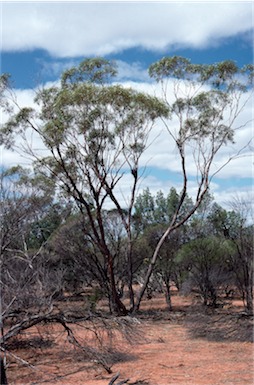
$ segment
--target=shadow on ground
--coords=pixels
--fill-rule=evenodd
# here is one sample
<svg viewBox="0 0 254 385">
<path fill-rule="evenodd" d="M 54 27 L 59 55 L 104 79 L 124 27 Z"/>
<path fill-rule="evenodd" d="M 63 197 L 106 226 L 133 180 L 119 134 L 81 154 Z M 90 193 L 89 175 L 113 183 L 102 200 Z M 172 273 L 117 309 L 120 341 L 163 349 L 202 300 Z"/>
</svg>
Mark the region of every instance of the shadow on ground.
<svg viewBox="0 0 254 385">
<path fill-rule="evenodd" d="M 184 324 L 191 338 L 203 338 L 209 341 L 223 342 L 253 342 L 253 316 L 248 316 L 243 312 L 232 312 L 221 309 L 206 309 L 200 306 L 195 309 L 192 308 L 192 313 L 187 312 Z"/>
<path fill-rule="evenodd" d="M 191 303 L 178 306 L 173 306 L 173 310 L 152 308 L 140 311 L 138 314 L 138 318 L 142 320 L 151 320 L 154 322 L 170 322 L 183 325 L 186 328 L 190 338 L 200 338 L 205 339 L 208 341 L 227 342 L 253 342 L 254 338 L 254 329 L 253 316 L 248 316 L 245 312 L 240 311 L 239 307 L 230 306 L 230 308 L 212 308 L 206 307 L 201 304 L 189 304 Z"/>
</svg>

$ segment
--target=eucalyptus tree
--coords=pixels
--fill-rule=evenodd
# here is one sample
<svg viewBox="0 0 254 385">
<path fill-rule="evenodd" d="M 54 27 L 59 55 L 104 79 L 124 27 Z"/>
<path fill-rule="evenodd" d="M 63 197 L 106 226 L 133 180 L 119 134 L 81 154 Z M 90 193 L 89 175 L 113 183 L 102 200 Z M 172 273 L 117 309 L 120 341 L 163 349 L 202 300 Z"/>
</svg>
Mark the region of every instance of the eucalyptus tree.
<svg viewBox="0 0 254 385">
<path fill-rule="evenodd" d="M 230 254 L 231 249 L 230 245 L 221 238 L 211 237 L 204 237 L 200 237 L 192 240 L 181 247 L 177 254 L 177 263 L 180 263 L 188 273 L 188 277 L 187 277 L 190 288 L 197 287 L 203 299 L 203 304 L 215 307 L 217 306 L 218 292 L 219 288 L 228 279 L 230 272 L 227 262 L 228 257 Z"/>
<path fill-rule="evenodd" d="M 12 314 L 20 320 L 26 314 L 28 314 L 31 308 L 36 312 L 46 308 L 51 304 L 51 299 L 56 287 L 56 278 L 49 274 L 46 268 L 46 264 L 42 262 L 42 255 L 46 240 L 36 239 L 32 234 L 34 227 L 34 223 L 38 223 L 44 219 L 53 206 L 53 199 L 54 195 L 52 187 L 49 183 L 45 184 L 43 178 L 34 176 L 31 179 L 28 172 L 20 167 L 15 167 L 1 172 L 0 186 L 1 190 L 0 209 L 1 228 L 0 237 L 0 284 L 1 288 L 0 299 L 0 309 L 1 325 Z M 33 240 L 31 243 L 31 235 Z"/>
<path fill-rule="evenodd" d="M 31 177 L 29 171 L 19 166 L 4 170 L 0 174 L 0 211 L 1 223 L 0 246 L 0 254 L 1 256 L 9 250 L 28 249 L 32 230 L 35 222 L 39 222 L 53 206 L 52 205 L 54 194 L 54 190 L 51 183 L 45 184 L 45 180 L 39 176 L 35 176 Z M 38 247 L 39 248 L 42 242 L 39 242 Z"/>
<path fill-rule="evenodd" d="M 114 261 L 105 232 L 105 224 L 103 216 L 104 209 L 110 206 L 116 208 L 120 216 L 128 238 L 128 254 L 129 289 L 132 306 L 134 305 L 134 298 L 132 288 L 132 228 L 131 224 L 133 208 L 139 176 L 139 160 L 145 150 L 150 130 L 157 118 L 168 115 L 168 107 L 156 98 L 112 83 L 116 70 L 114 64 L 106 60 L 98 58 L 84 60 L 79 66 L 71 68 L 63 73 L 60 85 L 55 86 L 38 91 L 35 99 L 38 109 L 20 108 L 1 129 L 3 141 L 8 145 L 15 149 L 15 139 L 18 133 L 23 139 L 22 150 L 33 158 L 39 172 L 48 178 L 55 181 L 58 190 L 70 197 L 75 201 L 81 213 L 88 217 L 91 229 L 90 239 L 100 251 L 107 266 L 107 278 L 109 282 L 109 303 L 112 311 L 118 313 L 126 313 L 126 309 L 119 297 L 116 288 L 114 269 Z M 47 157 L 37 153 L 31 143 L 31 133 L 38 136 L 47 152 Z M 129 194 L 121 204 L 120 186 L 124 176 L 129 179 Z"/>
<path fill-rule="evenodd" d="M 254 246 L 253 237 L 254 231 L 253 218 L 253 199 L 250 197 L 245 199 L 237 197 L 229 203 L 232 209 L 229 212 L 218 205 L 214 207 L 214 209 L 209 218 L 217 233 L 231 243 L 231 252 L 228 257 L 228 264 L 234 275 L 234 281 L 241 294 L 245 308 L 248 313 L 253 314 L 253 264 Z"/>
<path fill-rule="evenodd" d="M 166 57 L 151 65 L 149 71 L 151 77 L 160 84 L 163 97 L 169 108 L 171 115 L 171 120 L 163 119 L 167 131 L 172 141 L 172 145 L 177 151 L 179 162 L 179 171 L 182 175 L 182 185 L 180 197 L 178 204 L 168 223 L 168 226 L 158 243 L 151 258 L 144 283 L 137 299 L 135 309 L 138 309 L 142 298 L 156 262 L 161 247 L 170 233 L 187 221 L 200 205 L 208 190 L 212 179 L 233 157 L 229 157 L 216 171 L 213 167 L 216 156 L 224 146 L 234 141 L 234 133 L 237 128 L 237 120 L 244 109 L 252 93 L 253 73 L 254 65 L 248 65 L 240 69 L 233 61 L 226 61 L 209 65 L 203 64 L 193 64 L 186 58 L 175 56 L 173 57 Z M 191 182 L 195 182 L 196 190 L 193 205 L 183 217 L 179 215 Z M 195 171 L 191 170 L 194 164 Z"/>
</svg>

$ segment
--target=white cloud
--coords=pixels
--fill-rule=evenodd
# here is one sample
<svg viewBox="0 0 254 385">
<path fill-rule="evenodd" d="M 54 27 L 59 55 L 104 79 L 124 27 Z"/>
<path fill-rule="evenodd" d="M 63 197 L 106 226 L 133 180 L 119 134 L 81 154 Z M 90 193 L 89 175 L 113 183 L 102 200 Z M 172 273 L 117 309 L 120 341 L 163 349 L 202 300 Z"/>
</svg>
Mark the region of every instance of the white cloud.
<svg viewBox="0 0 254 385">
<path fill-rule="evenodd" d="M 253 27 L 252 6 L 251 2 L 203 2 L 191 3 L 181 2 L 59 2 L 2 2 L 2 50 L 6 51 L 19 50 L 31 50 L 35 48 L 45 49 L 54 56 L 65 57 L 109 54 L 133 47 L 141 46 L 147 49 L 162 50 L 171 46 L 179 46 L 200 48 L 217 44 L 221 39 L 250 31 Z"/>
<path fill-rule="evenodd" d="M 121 82 L 132 79 L 132 82 L 145 82 L 143 81 L 149 82 L 150 78 L 147 70 L 142 67 L 141 63 L 137 62 L 134 62 L 130 64 L 120 60 L 116 60 L 117 70 L 117 76 L 116 80 Z"/>
</svg>

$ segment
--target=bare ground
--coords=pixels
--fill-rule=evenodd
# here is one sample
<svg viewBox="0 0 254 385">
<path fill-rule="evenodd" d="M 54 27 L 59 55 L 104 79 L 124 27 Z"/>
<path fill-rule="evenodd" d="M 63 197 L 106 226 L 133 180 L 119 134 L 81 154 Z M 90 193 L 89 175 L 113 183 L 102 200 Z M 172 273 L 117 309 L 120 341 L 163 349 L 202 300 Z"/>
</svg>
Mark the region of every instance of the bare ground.
<svg viewBox="0 0 254 385">
<path fill-rule="evenodd" d="M 141 310 L 137 317 L 134 335 L 129 343 L 122 339 L 119 334 L 115 334 L 112 340 L 107 342 L 107 353 L 103 352 L 107 363 L 111 367 L 112 373 L 108 374 L 102 366 L 96 360 L 92 362 L 88 360 L 85 352 L 70 344 L 66 334 L 59 325 L 42 325 L 31 330 L 16 340 L 10 352 L 28 362 L 30 366 L 23 364 L 13 357 L 8 356 L 8 362 L 7 375 L 10 385 L 60 384 L 65 385 L 106 385 L 115 373 L 120 372 L 120 376 L 118 380 L 129 379 L 128 384 L 142 385 L 237 385 L 254 384 L 254 354 L 252 342 L 253 338 L 253 319 L 244 316 L 241 300 L 230 301 L 223 309 L 204 309 L 201 305 L 196 303 L 191 296 L 185 297 L 174 294 L 173 299 L 173 311 L 167 311 L 163 297 L 159 296 L 143 303 Z M 74 327 L 79 340 L 88 343 L 94 333 L 79 324 Z M 100 335 L 95 348 L 99 348 L 98 344 L 104 339 Z M 75 302 L 70 305 L 79 308 L 81 303 Z"/>
</svg>

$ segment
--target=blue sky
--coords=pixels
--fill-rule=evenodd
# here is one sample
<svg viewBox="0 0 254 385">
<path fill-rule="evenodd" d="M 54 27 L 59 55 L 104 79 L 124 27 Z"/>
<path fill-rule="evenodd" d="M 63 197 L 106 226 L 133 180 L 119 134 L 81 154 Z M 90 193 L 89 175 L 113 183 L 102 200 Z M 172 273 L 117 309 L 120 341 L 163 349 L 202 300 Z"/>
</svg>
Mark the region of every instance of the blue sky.
<svg viewBox="0 0 254 385">
<path fill-rule="evenodd" d="M 141 2 L 78 2 L 15 2 L 1 1 L 0 5 L 1 27 L 1 72 L 11 73 L 14 86 L 17 90 L 21 104 L 29 103 L 32 94 L 31 89 L 51 81 L 57 81 L 63 69 L 78 63 L 85 57 L 103 56 L 117 61 L 119 65 L 119 76 L 118 81 L 123 83 L 130 82 L 139 88 L 146 90 L 151 82 L 147 75 L 147 67 L 164 56 L 178 55 L 186 57 L 197 63 L 211 63 L 229 59 L 236 61 L 239 66 L 253 62 L 253 33 L 254 7 L 253 2 L 242 1 L 236 2 Z M 235 194 L 247 194 L 253 190 L 253 158 L 249 148 L 242 158 L 237 159 L 225 168 L 213 182 L 214 196 L 222 204 Z M 175 184 L 180 186 L 179 174 L 165 164 L 165 158 L 158 156 L 163 149 L 158 146 L 163 142 L 163 137 L 154 151 L 148 154 L 146 158 L 156 159 L 147 169 L 147 177 L 142 186 L 149 187 L 154 192 L 160 189 L 166 192 Z M 239 147 L 250 140 L 253 135 L 253 126 L 251 122 L 239 136 Z M 11 165 L 19 161 L 16 155 L 2 149 L 2 164 Z M 252 108 L 249 104 L 244 119 L 249 120 L 252 114 Z M 229 148 L 222 151 L 221 160 L 230 154 Z M 237 151 L 237 146 L 231 151 Z"/>
<path fill-rule="evenodd" d="M 239 66 L 253 62 L 253 48 L 250 33 L 243 33 L 236 36 L 223 39 L 217 47 L 206 47 L 202 49 L 180 48 L 169 47 L 162 52 L 158 52 L 138 47 L 130 48 L 122 51 L 109 54 L 103 56 L 109 59 L 122 61 L 130 64 L 139 62 L 140 68 L 146 69 L 151 64 L 164 56 L 178 55 L 189 58 L 194 62 L 201 63 L 212 63 L 228 59 L 236 61 Z M 51 55 L 44 49 L 37 49 L 20 51 L 2 51 L 1 56 L 1 71 L 10 73 L 14 82 L 14 86 L 18 88 L 29 88 L 36 87 L 38 83 L 57 80 L 61 72 L 61 67 L 73 61 L 78 64 L 85 56 L 79 56 L 71 58 L 59 58 Z M 129 79 L 134 78 L 129 73 Z M 55 68 L 58 63 L 59 71 Z M 135 77 L 134 80 L 139 80 Z"/>
</svg>

